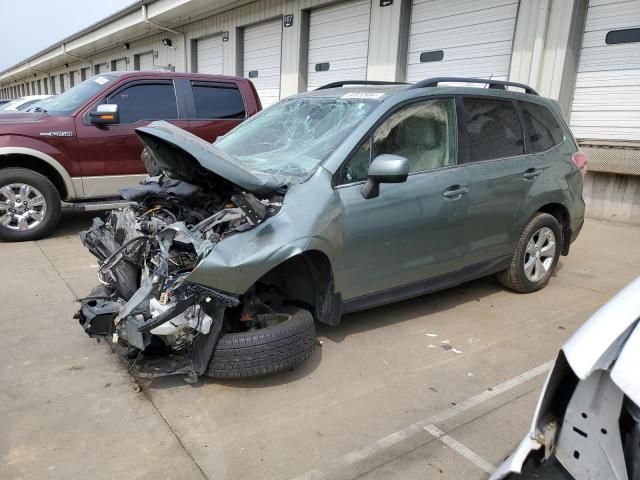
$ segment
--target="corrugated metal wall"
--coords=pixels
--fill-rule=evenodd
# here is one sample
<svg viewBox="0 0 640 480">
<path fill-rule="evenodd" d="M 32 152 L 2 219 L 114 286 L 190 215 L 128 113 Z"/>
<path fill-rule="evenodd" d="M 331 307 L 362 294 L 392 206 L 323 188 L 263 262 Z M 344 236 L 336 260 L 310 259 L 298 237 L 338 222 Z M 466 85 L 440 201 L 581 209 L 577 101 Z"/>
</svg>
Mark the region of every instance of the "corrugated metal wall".
<svg viewBox="0 0 640 480">
<path fill-rule="evenodd" d="M 480 64 L 487 65 L 487 59 L 501 57 L 500 61 L 486 71 L 486 75 L 506 76 L 512 49 L 510 39 L 516 13 L 517 17 L 513 57 L 510 67 L 512 79 L 530 82 L 548 96 L 558 98 L 561 85 L 572 85 L 573 79 L 564 76 L 569 70 L 565 57 L 570 49 L 568 24 L 576 23 L 573 17 L 588 0 L 529 0 L 518 7 L 518 0 L 488 0 L 484 3 L 465 0 L 396 0 L 392 5 L 384 7 L 376 0 L 371 0 L 370 26 L 366 73 L 368 79 L 401 80 L 409 63 L 409 81 L 441 73 L 441 68 L 458 51 L 473 53 L 472 58 L 460 57 L 461 65 L 454 69 L 456 74 L 479 73 L 464 70 L 476 60 L 490 53 Z M 51 94 L 52 83 L 60 91 L 60 74 L 77 71 L 100 64 L 102 71 L 110 71 L 113 61 L 127 57 L 128 69 L 134 70 L 136 55 L 152 54 L 154 67 L 175 67 L 176 71 L 193 71 L 197 40 L 226 32 L 227 41 L 223 42 L 222 74 L 242 75 L 242 31 L 248 26 L 293 15 L 293 26 L 282 29 L 280 96 L 284 97 L 307 89 L 308 69 L 307 46 L 309 39 L 309 18 L 311 9 L 342 3 L 334 0 L 238 0 L 235 8 L 173 28 L 184 34 L 159 32 L 152 25 L 145 29 L 149 35 L 128 41 L 129 49 L 125 50 L 122 45 L 126 38 L 118 37 L 118 47 L 83 55 L 87 63 L 60 54 L 60 50 L 45 53 L 35 62 L 58 61 L 59 65 L 45 73 L 27 71 L 9 86 L 3 85 L 3 96 L 16 97 L 31 91 L 31 82 L 41 80 Z M 604 35 L 611 29 L 637 26 L 640 15 L 640 0 L 590 0 L 571 119 L 577 137 L 640 141 L 640 57 L 637 53 L 638 43 L 605 46 Z M 68 52 L 117 35 L 117 29 L 137 25 L 137 33 L 143 32 L 140 12 L 135 12 L 66 44 Z M 437 48 L 450 49 L 442 62 L 429 64 L 419 61 L 419 53 Z M 460 22 L 467 17 L 476 18 L 483 27 L 464 36 Z M 419 23 L 430 23 L 433 28 L 419 30 Z M 173 46 L 162 45 L 162 38 L 170 38 Z"/>
<path fill-rule="evenodd" d="M 608 32 L 640 26 L 640 0 L 591 0 L 588 10 L 579 64 L 571 116 L 571 126 L 577 139 L 602 139 L 628 141 L 640 141 L 640 43 L 607 44 L 605 40 Z"/>
</svg>

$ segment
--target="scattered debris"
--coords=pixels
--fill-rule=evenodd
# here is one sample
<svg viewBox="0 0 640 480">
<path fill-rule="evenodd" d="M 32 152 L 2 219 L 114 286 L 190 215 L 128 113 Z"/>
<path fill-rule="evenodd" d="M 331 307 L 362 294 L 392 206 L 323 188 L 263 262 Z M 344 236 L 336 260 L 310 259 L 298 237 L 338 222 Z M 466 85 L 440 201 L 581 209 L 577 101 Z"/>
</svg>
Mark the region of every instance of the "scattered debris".
<svg viewBox="0 0 640 480">
<path fill-rule="evenodd" d="M 431 337 L 436 337 L 439 335 L 432 333 L 427 333 L 429 332 L 425 333 L 426 336 Z"/>
</svg>

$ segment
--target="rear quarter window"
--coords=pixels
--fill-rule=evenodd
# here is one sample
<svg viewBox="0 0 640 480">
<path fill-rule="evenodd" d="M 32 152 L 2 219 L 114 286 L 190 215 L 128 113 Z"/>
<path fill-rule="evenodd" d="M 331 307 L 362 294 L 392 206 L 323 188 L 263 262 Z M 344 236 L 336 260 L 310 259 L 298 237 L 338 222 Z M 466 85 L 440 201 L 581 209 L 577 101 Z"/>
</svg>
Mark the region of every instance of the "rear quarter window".
<svg viewBox="0 0 640 480">
<path fill-rule="evenodd" d="M 545 106 L 528 102 L 520 102 L 520 106 L 523 114 L 525 125 L 530 142 L 534 152 L 542 152 L 548 150 L 561 143 L 564 139 L 564 134 L 560 125 L 550 110 Z"/>
<path fill-rule="evenodd" d="M 202 82 L 192 82 L 192 86 L 196 110 L 196 117 L 200 119 L 232 119 L 245 118 L 246 116 L 244 104 L 242 96 L 238 88 L 234 85 L 224 85 Z"/>
</svg>

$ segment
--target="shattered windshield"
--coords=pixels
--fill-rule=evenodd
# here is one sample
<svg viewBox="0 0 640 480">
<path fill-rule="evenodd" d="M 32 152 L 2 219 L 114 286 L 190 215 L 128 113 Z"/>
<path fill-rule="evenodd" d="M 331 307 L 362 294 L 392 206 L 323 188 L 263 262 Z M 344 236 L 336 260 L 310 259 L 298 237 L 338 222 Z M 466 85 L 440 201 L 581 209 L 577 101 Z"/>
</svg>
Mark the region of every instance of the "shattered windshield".
<svg viewBox="0 0 640 480">
<path fill-rule="evenodd" d="M 233 156 L 245 169 L 274 175 L 297 176 L 305 176 L 311 172 L 330 155 L 364 118 L 376 107 L 377 103 L 369 100 L 333 98 L 304 97 L 281 102 L 266 110 L 244 123 L 216 142 L 215 146 Z"/>
</svg>

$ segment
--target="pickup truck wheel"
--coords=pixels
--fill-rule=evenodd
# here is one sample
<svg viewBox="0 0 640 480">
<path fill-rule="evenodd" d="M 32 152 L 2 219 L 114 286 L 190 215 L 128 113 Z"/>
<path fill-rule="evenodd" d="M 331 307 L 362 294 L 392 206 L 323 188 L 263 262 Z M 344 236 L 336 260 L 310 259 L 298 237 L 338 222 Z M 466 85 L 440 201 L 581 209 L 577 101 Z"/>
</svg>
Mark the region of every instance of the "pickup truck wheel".
<svg viewBox="0 0 640 480">
<path fill-rule="evenodd" d="M 298 308 L 282 307 L 272 314 L 274 319 L 273 324 L 264 328 L 247 332 L 226 334 L 221 336 L 215 349 L 206 375 L 215 378 L 223 379 L 256 377 L 271 374 L 292 368 L 312 355 L 315 345 L 315 332 L 314 319 L 309 311 Z"/>
<path fill-rule="evenodd" d="M 500 283 L 507 288 L 523 293 L 533 292 L 542 289 L 548 282 L 557 264 L 562 248 L 562 230 L 556 218 L 546 213 L 537 213 L 529 222 L 524 229 L 519 240 L 509 268 L 496 275 Z"/>
<path fill-rule="evenodd" d="M 31 170 L 19 168 L 9 168 L 0 170 L 0 239 L 6 241 L 24 241 L 38 239 L 50 233 L 59 220 L 61 212 L 61 201 L 59 193 L 53 184 L 44 176 Z"/>
</svg>

